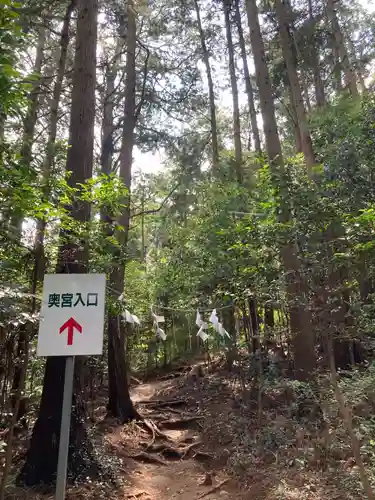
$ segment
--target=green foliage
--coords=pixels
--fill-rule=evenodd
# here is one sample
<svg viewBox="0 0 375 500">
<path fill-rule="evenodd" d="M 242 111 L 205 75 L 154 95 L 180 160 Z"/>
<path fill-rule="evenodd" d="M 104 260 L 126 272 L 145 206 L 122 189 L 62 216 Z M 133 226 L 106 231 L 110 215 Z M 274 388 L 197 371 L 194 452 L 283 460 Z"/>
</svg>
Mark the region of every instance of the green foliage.
<svg viewBox="0 0 375 500">
<path fill-rule="evenodd" d="M 211 131 L 210 111 L 202 67 L 202 52 L 193 3 L 163 1 L 151 10 L 146 3 L 137 4 L 137 32 L 135 144 L 140 151 L 162 149 L 166 160 L 163 173 L 133 176 L 131 194 L 119 179 L 117 169 L 123 158 L 124 84 L 126 45 L 117 47 L 120 1 L 102 6 L 106 22 L 99 27 L 100 44 L 97 119 L 103 120 L 104 105 L 113 104 L 112 174 L 103 176 L 96 165 L 94 178 L 73 188 L 65 170 L 69 116 L 73 43 L 68 48 L 68 60 L 59 110 L 59 123 L 50 178 L 42 180 L 50 104 L 56 75 L 61 17 L 46 16 L 40 3 L 21 5 L 9 0 L 0 2 L 0 134 L 6 124 L 0 147 L 0 278 L 0 327 L 6 342 L 13 343 L 26 323 L 32 329 L 27 394 L 37 400 L 42 389 L 43 363 L 35 358 L 36 317 L 30 313 L 39 297 L 42 282 L 35 283 L 36 262 L 35 225 L 43 223 L 45 272 L 55 271 L 58 247 L 65 240 L 89 247 L 89 272 L 104 272 L 113 277 L 125 267 L 125 286 L 120 300 L 115 290 L 108 289 L 107 310 L 122 318 L 125 308 L 140 318 L 142 327 L 126 325 L 125 342 L 129 368 L 142 370 L 155 364 L 159 367 L 194 350 L 210 349 L 230 354 L 231 342 L 220 338 L 210 326 L 210 340 L 203 346 L 196 337 L 195 310 L 225 307 L 219 314 L 234 333 L 233 315 L 227 306 L 236 305 L 241 329 L 238 340 L 239 351 L 245 350 L 250 342 L 244 335 L 250 296 L 258 301 L 255 311 L 262 341 L 270 332 L 265 322 L 265 304 L 275 305 L 273 334 L 283 339 L 289 334 L 290 297 L 287 293 L 287 276 L 281 252 L 294 244 L 302 284 L 294 301 L 301 302 L 312 315 L 317 340 L 326 332 L 344 336 L 374 336 L 374 287 L 369 282 L 375 279 L 375 189 L 375 96 L 370 92 L 358 99 L 332 93 L 336 68 L 332 68 L 332 32 L 321 5 L 316 5 L 313 17 L 302 4 L 290 6 L 290 25 L 301 82 L 306 86 L 305 100 L 314 93 L 313 49 L 317 49 L 328 102 L 324 109 L 313 109 L 309 117 L 317 164 L 314 168 L 314 181 L 308 177 L 303 155 L 295 153 L 295 133 L 285 64 L 281 51 L 273 3 L 262 2 L 267 57 L 275 98 L 286 169 L 271 168 L 266 157 L 244 150 L 244 182 L 240 187 L 235 180 L 235 161 L 230 139 L 232 132 L 230 113 L 220 101 L 227 82 L 227 56 L 222 29 L 221 5 L 202 2 L 202 18 L 214 81 L 220 154 L 219 170 L 212 172 L 208 163 Z M 271 363 L 259 383 L 266 399 L 293 394 L 293 400 L 288 408 L 278 401 L 288 419 L 279 428 L 270 423 L 246 438 L 247 446 L 269 450 L 272 460 L 281 452 L 283 466 L 289 465 L 290 442 L 295 443 L 298 426 L 308 424 L 295 416 L 305 401 L 318 405 L 317 386 L 280 380 L 281 369 Z M 353 4 L 340 7 L 341 28 L 355 30 L 351 58 L 366 77 L 367 65 L 373 60 L 373 21 Z M 28 106 L 27 91 L 40 79 L 41 85 L 30 165 L 20 156 L 25 126 L 23 119 Z M 29 61 L 22 65 L 21 57 L 27 53 L 26 44 L 42 24 L 51 38 L 46 44 L 41 75 L 30 73 Z M 374 375 L 372 366 L 364 373 L 354 373 L 352 380 L 341 383 L 350 403 L 356 407 L 356 399 L 370 400 Z M 374 458 L 374 423 L 372 417 L 356 415 L 357 430 L 368 437 L 362 442 L 369 461 Z M 257 465 L 257 456 L 239 452 L 230 461 L 235 470 Z M 151 311 L 165 315 L 166 342 L 157 341 Z M 118 236 L 128 229 L 120 226 L 119 218 L 130 202 L 130 231 L 125 245 Z M 83 222 L 71 217 L 71 209 L 83 204 L 91 208 L 91 220 Z M 19 13 L 25 8 L 30 8 L 30 35 L 24 34 Z M 347 317 L 333 321 L 331 316 L 341 308 L 344 294 L 349 295 Z M 298 468 L 308 468 L 312 455 L 308 448 L 295 459 Z M 114 92 L 108 97 L 103 90 L 110 70 L 116 73 Z M 103 373 L 103 365 L 91 359 L 87 369 Z M 257 355 L 253 356 L 252 382 L 258 375 Z M 249 132 L 241 115 L 242 137 Z"/>
<path fill-rule="evenodd" d="M 22 101 L 25 88 L 21 81 L 21 73 L 16 69 L 17 57 L 17 50 L 21 47 L 24 42 L 24 37 L 19 22 L 19 16 L 16 11 L 22 4 L 9 0 L 1 0 L 0 7 L 0 103 L 0 116 L 2 120 L 7 116 L 20 115 L 20 104 Z"/>
</svg>

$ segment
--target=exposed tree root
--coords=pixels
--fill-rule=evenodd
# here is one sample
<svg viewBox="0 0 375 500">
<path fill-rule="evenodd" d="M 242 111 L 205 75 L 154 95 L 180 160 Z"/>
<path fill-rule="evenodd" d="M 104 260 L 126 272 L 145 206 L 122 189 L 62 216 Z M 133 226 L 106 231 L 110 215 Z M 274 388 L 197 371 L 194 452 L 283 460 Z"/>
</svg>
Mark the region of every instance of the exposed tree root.
<svg viewBox="0 0 375 500">
<path fill-rule="evenodd" d="M 177 373 L 171 373 L 160 377 L 159 380 L 168 380 L 180 377 L 183 375 L 179 372 Z"/>
<path fill-rule="evenodd" d="M 154 453 L 161 453 L 164 457 L 169 458 L 176 458 L 181 459 L 183 456 L 183 451 L 177 448 L 170 446 L 166 444 L 161 443 L 159 444 L 154 444 L 148 447 L 147 446 L 147 451 Z"/>
<path fill-rule="evenodd" d="M 168 447 L 169 446 L 164 443 L 154 443 L 150 445 L 147 445 L 147 443 L 142 443 L 143 446 L 146 446 L 147 450 L 148 451 L 154 453 L 159 453 L 163 451 L 166 447 Z"/>
<path fill-rule="evenodd" d="M 201 444 L 201 441 L 197 441 L 182 448 L 173 447 L 164 443 L 152 443 L 151 445 L 147 445 L 147 443 L 143 443 L 143 446 L 146 446 L 146 451 L 153 453 L 161 453 L 164 457 L 169 458 L 175 458 L 182 459 L 186 457 L 193 448 Z"/>
<path fill-rule="evenodd" d="M 202 443 L 199 439 L 198 441 L 192 443 L 186 446 L 183 450 L 183 458 L 184 458 L 188 455 L 191 450 Z"/>
<path fill-rule="evenodd" d="M 150 498 L 148 493 L 145 491 L 141 491 L 139 492 L 130 494 L 125 497 L 128 499 L 133 500 L 143 496 L 146 495 Z"/>
<path fill-rule="evenodd" d="M 140 425 L 136 423 L 132 424 L 142 433 L 144 434 L 145 433 L 150 433 L 151 431 L 150 429 L 146 428 L 146 429 L 140 426 Z"/>
<path fill-rule="evenodd" d="M 186 401 L 182 399 L 176 399 L 172 400 L 164 400 L 166 401 L 158 400 L 142 400 L 137 402 L 137 404 L 140 404 L 154 407 L 158 407 L 179 406 L 186 405 Z"/>
<path fill-rule="evenodd" d="M 168 459 L 177 459 L 181 460 L 183 457 L 183 453 L 179 450 L 176 448 L 169 447 L 165 447 L 163 451 L 161 453 L 163 456 L 164 457 Z"/>
<path fill-rule="evenodd" d="M 151 432 L 152 436 L 152 440 L 150 444 L 153 444 L 156 438 L 156 436 L 160 437 L 166 440 L 167 441 L 171 441 L 171 438 L 167 435 L 161 431 L 159 429 L 155 424 L 155 423 L 148 419 L 143 419 L 141 423 Z"/>
<path fill-rule="evenodd" d="M 156 436 L 155 426 L 152 422 L 145 419 L 144 422 L 144 423 L 148 430 L 150 430 L 152 433 L 152 439 L 150 443 L 149 442 L 149 446 L 153 444 L 155 442 Z"/>
<path fill-rule="evenodd" d="M 178 419 L 171 419 L 162 421 L 158 424 L 162 427 L 170 429 L 184 429 L 189 427 L 191 423 L 196 422 L 199 420 L 203 419 L 205 417 L 199 416 L 195 416 L 193 417 L 189 417 Z"/>
<path fill-rule="evenodd" d="M 213 460 L 213 456 L 210 454 L 205 452 L 197 451 L 194 455 L 194 459 L 199 461 L 201 462 L 205 462 Z"/>
<path fill-rule="evenodd" d="M 151 455 L 145 452 L 139 452 L 139 453 L 132 455 L 128 455 L 128 457 L 140 462 L 147 463 L 151 463 L 162 465 L 168 465 L 168 463 L 160 458 L 156 456 Z"/>
<path fill-rule="evenodd" d="M 172 413 L 181 415 L 180 414 L 185 410 L 178 409 L 174 409 L 169 407 L 165 407 L 164 410 L 169 412 Z"/>
<path fill-rule="evenodd" d="M 138 379 L 135 377 L 131 375 L 129 378 L 131 383 L 136 383 L 134 384 L 140 385 L 142 382 Z"/>
<path fill-rule="evenodd" d="M 180 445 L 189 445 L 198 441 L 196 441 L 196 436 L 191 435 L 189 436 L 190 435 L 186 436 L 180 441 L 179 442 Z M 200 441 L 199 439 L 198 443 Z"/>
<path fill-rule="evenodd" d="M 153 411 L 149 413 L 147 413 L 147 417 L 151 418 L 154 420 L 163 421 L 165 421 L 174 420 L 169 418 L 171 413 L 178 415 L 183 420 L 189 419 L 190 418 L 194 419 L 196 416 L 191 414 L 187 414 L 180 410 L 176 410 L 169 408 L 163 408 L 159 410 L 162 411 L 157 413 Z M 177 418 L 179 417 L 174 417 Z"/>
<path fill-rule="evenodd" d="M 168 414 L 166 413 L 156 413 L 151 411 L 150 413 L 147 413 L 147 417 L 148 419 L 157 420 L 164 420 L 167 418 Z"/>
<path fill-rule="evenodd" d="M 227 483 L 229 482 L 229 478 L 222 481 L 217 485 L 213 487 L 209 490 L 198 497 L 200 499 L 204 498 L 207 496 L 211 495 L 211 494 L 216 492 L 220 489 Z"/>
</svg>

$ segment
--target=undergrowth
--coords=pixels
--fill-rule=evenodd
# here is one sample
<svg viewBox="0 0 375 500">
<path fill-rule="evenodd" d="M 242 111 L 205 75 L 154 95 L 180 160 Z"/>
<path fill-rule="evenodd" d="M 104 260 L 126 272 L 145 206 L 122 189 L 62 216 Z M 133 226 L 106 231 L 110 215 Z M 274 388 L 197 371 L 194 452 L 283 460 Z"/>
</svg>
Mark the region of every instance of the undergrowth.
<svg viewBox="0 0 375 500">
<path fill-rule="evenodd" d="M 254 468 L 275 466 L 308 474 L 322 473 L 331 484 L 337 485 L 343 492 L 342 498 L 364 498 L 357 467 L 350 444 L 328 376 L 322 375 L 312 383 L 305 383 L 272 377 L 265 377 L 262 400 L 263 407 L 260 411 L 249 404 L 244 406 L 244 411 L 253 413 L 255 425 L 243 427 L 236 437 L 234 449 L 228 461 L 228 467 L 235 475 L 243 475 Z M 340 387 L 344 394 L 348 407 L 352 409 L 353 424 L 361 445 L 361 453 L 368 472 L 371 484 L 375 485 L 375 363 L 364 369 L 357 369 L 340 375 Z"/>
</svg>

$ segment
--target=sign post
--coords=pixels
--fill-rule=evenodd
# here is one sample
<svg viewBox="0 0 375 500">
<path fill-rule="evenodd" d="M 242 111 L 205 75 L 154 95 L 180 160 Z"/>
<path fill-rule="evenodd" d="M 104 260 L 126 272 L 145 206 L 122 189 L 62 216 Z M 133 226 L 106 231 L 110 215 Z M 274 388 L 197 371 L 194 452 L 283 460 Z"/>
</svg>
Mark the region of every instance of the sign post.
<svg viewBox="0 0 375 500">
<path fill-rule="evenodd" d="M 66 358 L 65 368 L 64 387 L 62 411 L 60 437 L 58 459 L 58 463 L 56 487 L 56 493 L 55 500 L 65 500 L 67 469 L 69 445 L 70 430 L 71 410 L 73 390 L 74 368 L 74 356 L 70 356 Z"/>
<path fill-rule="evenodd" d="M 66 357 L 60 436 L 55 500 L 65 500 L 71 416 L 74 376 L 74 356 L 98 355 L 102 354 L 103 342 L 105 295 L 105 282 L 106 278 L 104 274 L 53 274 L 45 275 L 43 291 L 43 297 L 37 347 L 37 356 L 62 356 Z"/>
</svg>

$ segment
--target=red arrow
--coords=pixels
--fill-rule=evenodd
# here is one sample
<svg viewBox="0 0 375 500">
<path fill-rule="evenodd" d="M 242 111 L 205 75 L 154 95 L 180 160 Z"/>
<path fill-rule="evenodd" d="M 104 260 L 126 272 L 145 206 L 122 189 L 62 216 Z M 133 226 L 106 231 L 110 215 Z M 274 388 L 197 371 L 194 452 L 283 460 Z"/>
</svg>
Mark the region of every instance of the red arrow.
<svg viewBox="0 0 375 500">
<path fill-rule="evenodd" d="M 73 345 L 74 328 L 75 329 L 77 329 L 79 333 L 82 333 L 82 326 L 72 317 L 71 316 L 60 328 L 60 334 L 64 332 L 68 328 L 67 345 Z"/>
</svg>

